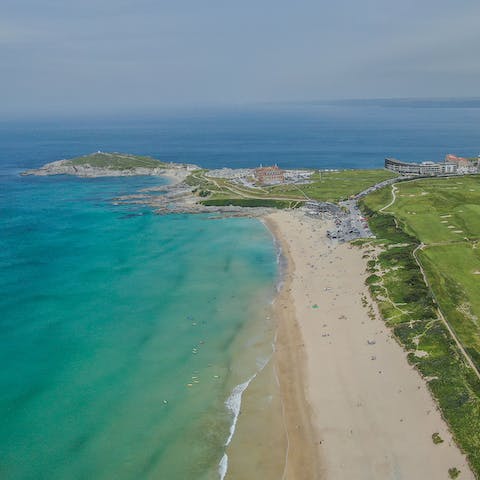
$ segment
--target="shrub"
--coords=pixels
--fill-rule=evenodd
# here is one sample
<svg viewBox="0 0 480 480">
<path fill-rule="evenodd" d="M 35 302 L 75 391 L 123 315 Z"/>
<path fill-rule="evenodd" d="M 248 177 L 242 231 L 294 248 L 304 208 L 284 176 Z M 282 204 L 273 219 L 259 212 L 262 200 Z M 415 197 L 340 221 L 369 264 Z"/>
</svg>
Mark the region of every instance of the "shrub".
<svg viewBox="0 0 480 480">
<path fill-rule="evenodd" d="M 453 467 L 449 469 L 448 472 L 451 479 L 456 479 L 460 474 L 461 473 L 460 470 L 455 467 Z"/>
</svg>

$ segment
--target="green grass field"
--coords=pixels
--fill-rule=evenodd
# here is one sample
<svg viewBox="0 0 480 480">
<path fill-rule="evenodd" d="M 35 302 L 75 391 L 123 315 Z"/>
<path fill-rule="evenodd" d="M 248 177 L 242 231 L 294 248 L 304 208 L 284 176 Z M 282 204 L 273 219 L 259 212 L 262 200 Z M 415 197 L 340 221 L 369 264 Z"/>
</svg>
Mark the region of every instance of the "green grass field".
<svg viewBox="0 0 480 480">
<path fill-rule="evenodd" d="M 369 263 L 371 290 L 387 323 L 393 327 L 395 335 L 409 352 L 409 360 L 429 379 L 429 387 L 436 398 L 458 442 L 468 455 L 474 471 L 480 476 L 480 381 L 461 354 L 450 333 L 437 314 L 435 301 L 472 361 L 480 368 L 480 299 L 478 295 L 480 284 L 480 176 L 423 179 L 395 184 L 396 200 L 382 213 L 378 212 L 392 201 L 392 188 L 388 187 L 367 196 L 362 202 L 362 207 L 369 220 L 372 230 L 378 237 L 376 243 L 383 245 L 383 251 Z M 413 250 L 422 244 L 424 248 L 418 249 L 418 257 L 425 272 L 430 287 L 425 286 L 420 269 L 414 259 Z M 424 352 L 418 357 L 417 351 Z"/>
<path fill-rule="evenodd" d="M 272 194 L 276 195 L 280 194 L 285 195 L 298 195 L 300 191 L 308 197 L 314 200 L 336 202 L 346 199 L 360 192 L 377 183 L 398 176 L 394 173 L 383 169 L 377 169 L 373 170 L 345 170 L 334 172 L 318 172 L 313 174 L 311 178 L 312 183 L 308 184 L 295 186 L 289 185 L 283 185 L 268 187 L 268 191 Z"/>
<path fill-rule="evenodd" d="M 200 170 L 193 173 L 187 178 L 187 183 L 209 194 L 208 200 L 220 201 L 255 199 L 269 200 L 276 201 L 278 205 L 289 205 L 293 202 L 303 202 L 310 199 L 315 200 L 337 202 L 356 194 L 377 183 L 396 176 L 393 172 L 377 169 L 379 170 L 347 170 L 335 172 L 317 172 L 312 175 L 312 183 L 300 185 L 285 185 L 267 186 L 256 188 L 249 188 L 222 178 L 211 178 L 206 175 L 207 170 Z M 250 202 L 244 202 L 246 206 Z"/>
<path fill-rule="evenodd" d="M 480 176 L 423 179 L 409 182 L 401 182 L 396 184 L 397 193 L 395 203 L 385 211 L 390 212 L 405 224 L 406 230 L 425 243 L 452 242 L 465 240 L 480 239 Z M 385 205 L 391 200 L 391 189 L 383 189 L 368 196 L 365 202 L 372 210 L 376 210 Z"/>
<path fill-rule="evenodd" d="M 480 252 L 478 242 L 480 238 L 480 175 L 448 178 L 424 179 L 396 184 L 396 201 L 384 211 L 393 214 L 405 231 L 426 245 L 419 253 L 419 257 L 426 271 L 434 295 L 440 307 L 460 340 L 480 370 L 480 298 L 477 294 L 480 290 Z M 365 204 L 371 208 L 379 210 L 381 202 L 389 203 L 392 197 L 388 187 L 365 198 Z"/>
<path fill-rule="evenodd" d="M 116 170 L 123 170 L 135 168 L 156 168 L 169 166 L 166 164 L 150 157 L 127 154 L 99 152 L 75 158 L 68 160 L 74 165 L 84 165 L 88 164 L 94 167 L 108 168 Z"/>
<path fill-rule="evenodd" d="M 476 365 L 480 370 L 480 326 L 479 322 L 480 308 L 480 251 L 469 243 L 435 246 L 426 248 L 420 253 L 420 258 L 438 303 L 442 311 L 466 350 Z"/>
</svg>

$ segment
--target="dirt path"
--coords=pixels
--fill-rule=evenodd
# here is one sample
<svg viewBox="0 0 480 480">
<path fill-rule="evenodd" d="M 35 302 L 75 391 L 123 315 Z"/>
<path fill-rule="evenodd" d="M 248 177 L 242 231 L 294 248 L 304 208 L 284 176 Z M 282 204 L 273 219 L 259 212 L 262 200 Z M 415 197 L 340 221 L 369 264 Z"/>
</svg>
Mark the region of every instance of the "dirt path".
<svg viewBox="0 0 480 480">
<path fill-rule="evenodd" d="M 396 193 L 398 189 L 397 188 L 395 185 L 392 185 L 391 191 L 392 193 L 392 197 L 393 197 L 390 203 L 389 203 L 380 209 L 379 212 L 382 212 L 394 204 L 396 200 Z"/>
</svg>

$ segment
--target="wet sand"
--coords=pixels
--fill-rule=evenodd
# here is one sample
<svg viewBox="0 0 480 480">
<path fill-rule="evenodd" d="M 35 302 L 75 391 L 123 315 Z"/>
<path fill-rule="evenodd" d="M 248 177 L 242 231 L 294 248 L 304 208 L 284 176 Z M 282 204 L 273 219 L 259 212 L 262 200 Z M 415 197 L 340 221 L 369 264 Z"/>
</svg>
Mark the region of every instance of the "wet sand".
<svg viewBox="0 0 480 480">
<path fill-rule="evenodd" d="M 272 357 L 266 366 L 250 384 L 243 394 L 241 409 L 236 431 L 231 444 L 227 450 L 229 460 L 226 480 L 284 480 L 288 479 L 303 480 L 311 480 L 317 478 L 317 455 L 310 408 L 306 400 L 304 381 L 305 360 L 303 349 L 299 348 L 302 342 L 300 330 L 295 315 L 291 294 L 293 261 L 289 255 L 289 251 L 282 248 L 282 254 L 286 263 L 286 269 L 282 276 L 282 287 L 275 299 L 270 314 L 274 320 L 275 334 Z M 266 224 L 279 242 L 280 239 L 275 224 L 266 218 Z"/>
<path fill-rule="evenodd" d="M 456 446 L 421 376 L 408 363 L 406 355 L 378 315 L 372 319 L 362 301 L 364 296 L 371 302 L 365 283 L 365 260 L 360 249 L 347 244 L 334 245 L 324 236 L 328 224 L 307 217 L 299 211 L 279 211 L 268 216 L 265 221 L 280 243 L 288 263 L 284 286 L 275 304 L 275 313 L 278 323 L 276 350 L 273 364 L 280 383 L 281 424 L 284 428 L 285 448 L 282 453 L 280 443 L 277 451 L 265 449 L 265 453 L 283 464 L 282 476 L 271 477 L 294 480 L 313 479 L 351 480 L 424 479 L 449 479 L 448 469 L 455 466 L 461 470 L 460 479 L 474 479 L 464 457 Z M 445 442 L 438 445 L 433 444 L 432 435 L 437 431 Z M 269 478 L 251 475 L 247 478 Z"/>
</svg>

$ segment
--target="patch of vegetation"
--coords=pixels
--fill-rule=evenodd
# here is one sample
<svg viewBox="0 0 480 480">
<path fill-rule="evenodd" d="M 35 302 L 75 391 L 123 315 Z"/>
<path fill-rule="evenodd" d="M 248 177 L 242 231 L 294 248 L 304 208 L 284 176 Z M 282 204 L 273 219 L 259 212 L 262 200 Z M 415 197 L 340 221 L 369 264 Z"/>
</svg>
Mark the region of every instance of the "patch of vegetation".
<svg viewBox="0 0 480 480">
<path fill-rule="evenodd" d="M 379 213 L 383 201 L 390 202 L 391 197 L 380 191 L 371 194 L 361 201 L 361 207 L 376 238 L 373 242 L 383 248 L 373 263 L 367 265 L 372 274 L 368 283 L 372 295 L 376 300 L 382 316 L 387 324 L 392 327 L 396 337 L 408 352 L 408 359 L 428 381 L 428 385 L 453 433 L 458 444 L 467 455 L 473 470 L 480 476 L 480 381 L 463 357 L 450 333 L 437 314 L 435 298 L 451 302 L 451 309 L 457 308 L 459 302 L 464 303 L 468 291 L 449 282 L 444 274 L 441 279 L 435 277 L 434 269 L 438 268 L 450 270 L 448 276 L 457 282 L 461 277 L 454 277 L 453 270 L 459 269 L 454 264 L 459 263 L 458 253 L 432 249 L 428 248 L 420 254 L 425 265 L 428 278 L 433 288 L 433 293 L 426 284 L 412 252 L 420 245 L 419 232 L 428 230 L 428 225 L 424 226 L 418 223 L 413 227 L 405 216 Z M 400 192 L 417 182 L 395 184 Z M 414 354 L 418 350 L 425 352 L 425 356 L 419 357 Z M 475 269 L 471 259 L 464 263 Z M 403 211 L 411 211 L 408 205 Z M 438 285 L 442 285 L 443 290 L 438 290 Z M 460 243 L 455 248 L 463 248 Z M 449 309 L 445 306 L 445 314 Z M 386 191 L 392 190 L 387 186 Z"/>
<path fill-rule="evenodd" d="M 367 270 L 369 273 L 373 273 L 377 271 L 376 265 L 376 261 L 374 260 L 368 260 L 367 263 Z"/>
<path fill-rule="evenodd" d="M 460 471 L 460 470 L 455 467 L 453 467 L 448 470 L 449 476 L 452 479 L 457 479 L 461 472 Z"/>
<path fill-rule="evenodd" d="M 377 211 L 381 208 L 389 203 L 392 199 L 391 187 L 383 188 L 371 193 L 363 199 L 364 204 L 372 211 Z"/>
<path fill-rule="evenodd" d="M 184 181 L 187 185 L 191 186 L 206 187 L 210 187 L 214 188 L 214 184 L 209 181 L 203 174 L 207 170 L 196 170 L 189 175 L 187 177 Z"/>
<path fill-rule="evenodd" d="M 108 168 L 115 170 L 121 170 L 137 168 L 166 168 L 168 164 L 147 156 L 142 156 L 119 153 L 112 153 L 98 152 L 91 154 L 74 158 L 68 161 L 73 165 L 80 166 L 89 165 L 93 167 Z"/>
<path fill-rule="evenodd" d="M 372 274 L 366 279 L 366 283 L 367 285 L 376 284 L 380 283 L 382 279 L 378 275 Z"/>
<path fill-rule="evenodd" d="M 434 444 L 440 444 L 444 442 L 444 441 L 441 437 L 438 432 L 436 432 L 432 434 L 432 440 Z"/>
<path fill-rule="evenodd" d="M 205 200 L 200 203 L 206 206 L 229 206 L 252 207 L 265 207 L 281 209 L 297 208 L 303 205 L 305 202 L 282 200 L 267 199 L 247 198 L 237 198 L 233 199 L 231 198 L 229 199 L 219 199 Z"/>
<path fill-rule="evenodd" d="M 352 245 L 357 246 L 361 248 L 366 245 L 370 244 L 370 239 L 363 238 L 359 238 L 350 242 L 351 244 Z"/>
<path fill-rule="evenodd" d="M 363 294 L 362 293 L 361 300 L 362 306 L 364 306 L 366 308 L 368 306 L 368 302 L 366 296 Z"/>
</svg>

